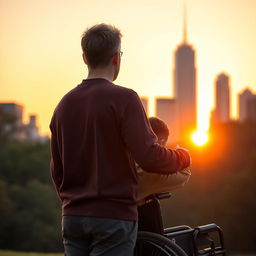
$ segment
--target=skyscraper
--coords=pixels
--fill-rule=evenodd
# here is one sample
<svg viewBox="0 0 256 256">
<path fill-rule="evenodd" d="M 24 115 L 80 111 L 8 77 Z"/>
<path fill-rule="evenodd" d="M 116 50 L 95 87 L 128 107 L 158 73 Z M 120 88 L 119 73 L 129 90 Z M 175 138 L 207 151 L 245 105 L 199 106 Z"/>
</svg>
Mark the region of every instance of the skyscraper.
<svg viewBox="0 0 256 256">
<path fill-rule="evenodd" d="M 243 92 L 240 93 L 238 97 L 239 105 L 239 121 L 242 122 L 248 119 L 249 117 L 249 116 L 248 109 L 249 111 L 248 102 L 251 100 L 256 98 L 256 95 L 253 94 L 250 89 L 246 88 Z M 251 107 L 250 108 L 251 110 Z"/>
<path fill-rule="evenodd" d="M 175 52 L 175 57 L 174 80 L 174 96 L 176 100 L 177 104 L 177 111 L 180 137 L 184 139 L 190 137 L 191 133 L 196 129 L 196 117 L 197 119 L 196 102 L 197 99 L 196 94 L 196 78 L 195 55 L 195 51 L 192 46 L 188 44 L 187 39 L 186 14 L 184 13 L 183 41 L 178 47 Z"/>
<path fill-rule="evenodd" d="M 29 141 L 36 141 L 40 140 L 40 136 L 38 130 L 37 123 L 36 125 L 37 121 L 37 116 L 35 115 L 30 115 L 29 118 L 29 123 L 25 126 L 26 130 L 26 139 Z"/>
<path fill-rule="evenodd" d="M 254 97 L 248 100 L 247 105 L 248 120 L 249 120 L 253 121 L 252 120 L 256 121 L 256 97 L 254 94 Z"/>
<path fill-rule="evenodd" d="M 156 116 L 163 120 L 167 125 L 170 131 L 170 135 L 168 141 L 169 143 L 173 143 L 177 142 L 178 136 L 178 128 L 177 117 L 176 100 L 171 98 L 162 98 L 162 97 L 156 99 Z"/>
<path fill-rule="evenodd" d="M 230 119 L 230 93 L 229 76 L 223 73 L 222 73 L 217 76 L 215 83 L 215 116 L 216 122 L 228 122 Z"/>
<path fill-rule="evenodd" d="M 249 88 L 246 89 L 238 95 L 239 109 L 239 121 L 243 122 L 244 121 L 247 119 L 247 109 L 246 104 L 248 101 L 253 95 Z"/>
</svg>

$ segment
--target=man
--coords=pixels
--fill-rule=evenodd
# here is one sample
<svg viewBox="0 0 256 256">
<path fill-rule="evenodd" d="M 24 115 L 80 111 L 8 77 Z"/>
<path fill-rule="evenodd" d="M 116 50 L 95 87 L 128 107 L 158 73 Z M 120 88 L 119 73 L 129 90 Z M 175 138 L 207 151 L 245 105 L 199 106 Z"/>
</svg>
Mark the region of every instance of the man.
<svg viewBox="0 0 256 256">
<path fill-rule="evenodd" d="M 100 256 L 113 256 L 117 255 L 132 256 L 135 243 L 137 228 L 137 174 L 134 160 L 146 171 L 167 174 L 179 171 L 190 165 L 190 156 L 184 149 L 168 150 L 156 143 L 157 139 L 151 129 L 138 95 L 132 90 L 111 83 L 118 77 L 121 59 L 121 33 L 116 27 L 102 24 L 92 27 L 83 34 L 81 42 L 84 62 L 88 67 L 88 78 L 64 96 L 54 111 L 50 126 L 52 134 L 51 143 L 51 174 L 58 194 L 62 203 L 62 223 L 64 248 L 66 256 Z"/>
</svg>

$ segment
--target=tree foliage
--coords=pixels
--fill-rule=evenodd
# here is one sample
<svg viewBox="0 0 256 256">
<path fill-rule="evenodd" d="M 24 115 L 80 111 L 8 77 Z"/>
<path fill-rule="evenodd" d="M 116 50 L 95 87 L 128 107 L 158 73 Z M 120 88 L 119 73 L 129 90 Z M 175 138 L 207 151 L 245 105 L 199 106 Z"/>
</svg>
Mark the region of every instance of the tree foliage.
<svg viewBox="0 0 256 256">
<path fill-rule="evenodd" d="M 31 251 L 54 252 L 63 250 L 61 242 L 60 225 L 60 204 L 52 185 L 49 173 L 49 163 L 50 159 L 49 150 L 49 143 L 29 143 L 9 142 L 0 148 L 0 249 L 9 249 L 25 251 Z"/>
</svg>

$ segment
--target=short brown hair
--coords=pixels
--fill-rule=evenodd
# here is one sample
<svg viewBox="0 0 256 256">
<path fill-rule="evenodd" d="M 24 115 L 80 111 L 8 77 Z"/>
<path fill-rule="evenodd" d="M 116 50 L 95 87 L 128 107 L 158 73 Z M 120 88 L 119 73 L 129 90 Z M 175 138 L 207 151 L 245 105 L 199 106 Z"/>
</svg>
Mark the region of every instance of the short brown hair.
<svg viewBox="0 0 256 256">
<path fill-rule="evenodd" d="M 111 25 L 107 25 L 103 23 L 94 26 L 88 29 L 83 33 L 81 41 L 81 46 L 89 67 L 93 68 L 106 66 L 109 62 L 111 58 L 117 51 L 120 44 L 122 35 L 119 29 Z"/>
</svg>

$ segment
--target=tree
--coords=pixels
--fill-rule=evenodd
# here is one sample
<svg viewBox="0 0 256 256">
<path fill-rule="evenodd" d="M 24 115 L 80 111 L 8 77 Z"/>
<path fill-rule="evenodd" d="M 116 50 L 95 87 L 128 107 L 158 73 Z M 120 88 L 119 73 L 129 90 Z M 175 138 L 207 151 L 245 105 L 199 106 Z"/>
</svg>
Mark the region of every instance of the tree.
<svg viewBox="0 0 256 256">
<path fill-rule="evenodd" d="M 6 241 L 8 244 L 9 231 L 8 231 L 11 220 L 13 216 L 14 212 L 13 202 L 11 200 L 8 195 L 7 188 L 7 184 L 2 180 L 0 180 L 0 248 L 4 248 L 6 245 Z"/>
<path fill-rule="evenodd" d="M 12 244 L 12 249 L 26 251 L 35 251 L 52 252 L 61 251 L 62 249 L 60 233 L 59 209 L 59 205 L 54 189 L 50 185 L 41 183 L 40 181 L 31 179 L 25 186 L 15 185 L 11 185 L 9 192 L 14 204 L 15 217 L 13 219 L 11 228 L 12 232 L 12 236 L 9 240 Z"/>
</svg>

